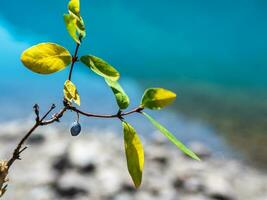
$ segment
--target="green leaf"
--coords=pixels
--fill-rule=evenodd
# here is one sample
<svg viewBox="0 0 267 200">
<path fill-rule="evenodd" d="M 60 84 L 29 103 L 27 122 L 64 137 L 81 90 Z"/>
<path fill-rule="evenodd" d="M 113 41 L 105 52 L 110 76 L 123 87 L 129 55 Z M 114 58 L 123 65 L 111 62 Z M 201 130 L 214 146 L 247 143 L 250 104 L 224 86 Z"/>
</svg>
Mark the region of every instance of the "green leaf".
<svg viewBox="0 0 267 200">
<path fill-rule="evenodd" d="M 144 152 L 142 144 L 135 130 L 131 125 L 126 122 L 122 122 L 124 134 L 124 138 L 125 152 L 127 160 L 127 162 L 128 170 L 136 187 L 138 188 L 141 184 L 142 180 L 142 173 L 144 165 Z"/>
<path fill-rule="evenodd" d="M 192 158 L 196 160 L 200 161 L 200 159 L 196 154 L 186 147 L 183 143 L 176 139 L 176 137 L 164 127 L 160 124 L 157 121 L 147 114 L 143 112 L 142 114 L 147 117 L 154 126 L 162 133 L 172 142 L 183 152 Z"/>
<path fill-rule="evenodd" d="M 91 55 L 81 56 L 80 60 L 93 71 L 97 74 L 105 78 L 109 79 L 113 81 L 117 81 L 119 79 L 120 75 L 118 71 L 113 67 L 105 61 L 100 58 Z"/>
<path fill-rule="evenodd" d="M 67 80 L 64 85 L 64 96 L 66 100 L 68 100 L 71 104 L 73 100 L 76 104 L 80 106 L 80 97 L 77 90 L 76 86 L 69 80 Z"/>
<path fill-rule="evenodd" d="M 156 109 L 160 109 L 172 103 L 176 98 L 176 94 L 168 90 L 161 88 L 151 88 L 146 90 L 142 98 L 141 104 L 143 107 L 155 110 Z"/>
<path fill-rule="evenodd" d="M 129 106 L 130 102 L 129 98 L 126 93 L 125 93 L 123 89 L 117 81 L 113 81 L 108 79 L 105 79 L 106 83 L 109 85 L 113 92 L 116 98 L 117 103 L 120 109 L 125 109 Z"/>
<path fill-rule="evenodd" d="M 24 65 L 29 69 L 34 72 L 42 74 L 50 74 L 61 70 L 71 63 L 72 57 L 69 52 L 68 50 L 67 50 L 63 47 L 53 43 L 43 43 L 36 45 L 24 51 L 21 56 L 21 60 Z"/>
<path fill-rule="evenodd" d="M 67 29 L 70 35 L 74 40 L 76 42 L 80 44 L 80 41 L 79 36 L 77 30 L 77 19 L 71 15 L 67 14 L 64 14 L 64 19 L 66 26 Z"/>
</svg>

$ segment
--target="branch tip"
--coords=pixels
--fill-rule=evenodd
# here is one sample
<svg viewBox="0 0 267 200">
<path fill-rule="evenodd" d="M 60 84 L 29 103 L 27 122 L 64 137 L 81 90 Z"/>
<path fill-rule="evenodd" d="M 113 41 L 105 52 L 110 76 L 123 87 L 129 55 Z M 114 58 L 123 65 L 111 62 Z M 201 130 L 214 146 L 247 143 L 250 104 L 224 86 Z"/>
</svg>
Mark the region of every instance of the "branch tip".
<svg viewBox="0 0 267 200">
<path fill-rule="evenodd" d="M 51 105 L 51 110 L 55 109 L 56 107 L 56 105 L 54 104 Z"/>
<path fill-rule="evenodd" d="M 36 103 L 33 107 L 36 117 L 36 121 L 37 123 L 40 119 L 39 112 L 39 105 L 37 104 Z"/>
</svg>

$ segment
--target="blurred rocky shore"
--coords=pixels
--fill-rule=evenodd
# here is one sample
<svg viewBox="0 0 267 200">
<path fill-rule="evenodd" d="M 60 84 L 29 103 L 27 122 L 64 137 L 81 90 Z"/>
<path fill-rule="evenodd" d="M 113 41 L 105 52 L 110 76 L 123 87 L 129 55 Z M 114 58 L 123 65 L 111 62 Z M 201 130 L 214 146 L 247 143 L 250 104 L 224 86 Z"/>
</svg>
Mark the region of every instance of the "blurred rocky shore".
<svg viewBox="0 0 267 200">
<path fill-rule="evenodd" d="M 135 189 L 128 174 L 124 153 L 122 137 L 111 132 L 98 130 L 85 131 L 78 137 L 71 137 L 67 129 L 56 127 L 46 127 L 37 130 L 28 142 L 28 148 L 22 155 L 22 161 L 17 161 L 10 171 L 8 190 L 3 199 L 8 200 L 69 200 L 133 200 L 267 200 L 267 174 L 245 164 L 240 161 L 227 158 L 217 159 L 205 145 L 197 142 L 191 143 L 190 147 L 203 158 L 201 162 L 194 161 L 186 157 L 159 134 L 150 140 L 143 140 L 145 151 L 145 165 L 142 184 L 140 189 Z M 0 124 L 0 160 L 9 158 L 16 144 L 30 126 L 30 124 L 17 121 Z"/>
</svg>

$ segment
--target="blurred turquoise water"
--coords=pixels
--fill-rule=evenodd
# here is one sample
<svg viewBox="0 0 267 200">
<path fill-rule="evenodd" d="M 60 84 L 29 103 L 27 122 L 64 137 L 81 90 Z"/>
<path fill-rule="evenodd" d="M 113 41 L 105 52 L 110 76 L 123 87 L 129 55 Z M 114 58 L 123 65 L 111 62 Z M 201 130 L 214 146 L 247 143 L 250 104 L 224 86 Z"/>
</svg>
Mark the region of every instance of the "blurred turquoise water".
<svg viewBox="0 0 267 200">
<path fill-rule="evenodd" d="M 199 139 L 213 141 L 215 137 L 216 142 L 210 142 L 215 146 L 223 141 L 218 142 L 217 132 L 226 132 L 237 134 L 247 132 L 254 134 L 259 133 L 265 136 L 265 121 L 259 121 L 266 117 L 266 97 L 265 93 L 267 84 L 267 61 L 266 57 L 267 49 L 267 2 L 260 0 L 234 1 L 230 0 L 220 1 L 205 0 L 200 2 L 195 0 L 183 1 L 172 0 L 168 1 L 124 1 L 120 0 L 112 1 L 103 0 L 91 1 L 81 0 L 82 11 L 87 27 L 87 37 L 82 46 L 80 55 L 90 53 L 101 57 L 113 64 L 121 73 L 123 86 L 132 98 L 132 105 L 137 105 L 145 86 L 158 86 L 163 85 L 178 92 L 179 96 L 177 107 L 179 111 L 191 118 L 182 126 L 180 114 L 170 120 L 166 119 L 170 114 L 160 116 L 173 130 L 178 129 L 184 132 L 190 132 L 185 126 L 196 127 L 191 133 L 182 135 L 186 140 Z M 0 93 L 1 121 L 25 117 L 30 111 L 33 104 L 38 103 L 45 107 L 52 103 L 61 104 L 60 100 L 62 96 L 62 86 L 67 76 L 68 69 L 51 76 L 44 76 L 33 74 L 22 66 L 19 59 L 21 52 L 35 43 L 50 41 L 58 43 L 73 51 L 74 46 L 65 29 L 62 17 L 68 1 L 2 0 L 0 10 Z M 113 97 L 103 80 L 81 65 L 76 65 L 73 81 L 77 84 L 82 97 L 82 107 L 98 113 L 111 112 L 116 112 L 115 101 L 109 102 Z M 206 121 L 203 126 L 195 126 L 194 120 Z M 248 124 L 252 125 L 244 131 L 241 127 Z M 101 126 L 101 123 L 89 122 L 93 125 Z M 254 126 L 261 127 L 256 131 Z M 241 114 L 233 117 L 237 113 Z"/>
<path fill-rule="evenodd" d="M 267 31 L 267 2 L 261 0 L 231 1 L 233 0 L 219 1 L 204 0 L 200 2 L 195 0 L 183 1 L 172 0 L 167 3 L 161 0 L 155 1 L 125 1 L 120 0 L 112 1 L 100 0 L 96 1 L 82 0 L 81 4 L 82 8 L 81 12 L 85 19 L 88 32 L 88 36 L 82 49 L 82 53 L 90 52 L 103 57 L 115 65 L 125 76 L 137 78 L 182 79 L 189 79 L 213 82 L 227 85 L 267 87 L 266 73 Z M 28 46 L 41 41 L 54 41 L 68 47 L 74 48 L 65 30 L 62 15 L 66 10 L 67 0 L 55 1 L 51 0 L 43 1 L 27 0 L 23 1 L 11 0 L 2 0 L 0 11 L 2 29 L 12 32 L 12 36 L 17 41 L 23 42 Z M 1 44 L 1 49 L 6 51 L 6 46 Z M 9 62 L 9 67 L 14 64 Z"/>
</svg>

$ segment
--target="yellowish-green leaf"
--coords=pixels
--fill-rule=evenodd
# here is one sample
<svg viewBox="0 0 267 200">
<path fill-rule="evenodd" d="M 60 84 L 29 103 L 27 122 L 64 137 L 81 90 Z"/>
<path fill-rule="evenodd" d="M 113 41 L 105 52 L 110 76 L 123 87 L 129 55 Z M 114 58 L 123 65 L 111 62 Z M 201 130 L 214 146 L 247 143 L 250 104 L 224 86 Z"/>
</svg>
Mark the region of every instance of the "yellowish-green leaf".
<svg viewBox="0 0 267 200">
<path fill-rule="evenodd" d="M 129 106 L 130 102 L 130 99 L 129 98 L 121 86 L 117 81 L 113 81 L 108 79 L 105 79 L 106 83 L 109 85 L 113 92 L 116 98 L 117 103 L 120 109 L 125 109 Z"/>
<path fill-rule="evenodd" d="M 67 18 L 64 14 L 64 18 L 67 28 L 68 31 L 72 37 L 76 42 L 80 43 L 80 39 L 78 38 L 83 38 L 86 36 L 86 32 L 84 22 L 80 14 L 80 1 L 78 0 L 71 0 L 69 3 L 68 7 L 69 11 L 69 15 L 67 15 Z"/>
<path fill-rule="evenodd" d="M 142 144 L 135 130 L 131 125 L 126 122 L 123 122 L 122 125 L 123 125 L 124 137 L 125 152 L 127 161 L 128 170 L 136 187 L 138 188 L 141 184 L 142 180 L 142 175 L 144 164 L 144 152 Z"/>
<path fill-rule="evenodd" d="M 181 142 L 170 132 L 163 126 L 160 124 L 154 119 L 149 115 L 148 114 L 143 112 L 144 116 L 146 116 L 155 127 L 162 133 L 172 142 L 183 152 L 187 155 L 196 160 L 200 161 L 200 158 L 193 152 L 189 149 Z"/>
<path fill-rule="evenodd" d="M 176 94 L 168 90 L 161 88 L 151 88 L 146 90 L 143 96 L 141 104 L 143 107 L 151 109 L 160 109 L 172 103 L 176 98 Z"/>
<path fill-rule="evenodd" d="M 76 104 L 80 106 L 80 97 L 77 90 L 76 86 L 69 80 L 67 80 L 64 85 L 64 96 L 66 100 L 68 100 L 71 104 L 73 100 Z"/>
<path fill-rule="evenodd" d="M 69 4 L 68 5 L 69 12 L 73 13 L 74 15 L 79 16 L 80 14 L 80 1 L 78 0 L 70 0 Z"/>
<path fill-rule="evenodd" d="M 21 60 L 24 65 L 29 69 L 34 72 L 42 74 L 50 74 L 59 71 L 63 69 L 68 65 L 69 65 L 72 59 L 72 57 L 69 52 L 68 50 L 67 50 L 63 47 L 53 43 L 42 43 L 37 45 L 36 45 L 24 51 L 21 56 Z"/>
<path fill-rule="evenodd" d="M 105 78 L 109 79 L 113 81 L 117 81 L 119 79 L 120 75 L 118 71 L 113 67 L 105 61 L 100 58 L 91 55 L 81 56 L 80 60 L 93 71 L 97 74 Z"/>
<path fill-rule="evenodd" d="M 79 36 L 77 32 L 77 19 L 71 15 L 67 14 L 64 14 L 64 19 L 66 27 L 70 35 L 74 40 L 76 42 L 80 44 Z"/>
<path fill-rule="evenodd" d="M 78 35 L 82 38 L 84 38 L 86 35 L 86 31 L 84 22 L 81 16 L 79 16 L 79 18 L 76 22 L 76 29 L 78 33 Z"/>
</svg>

